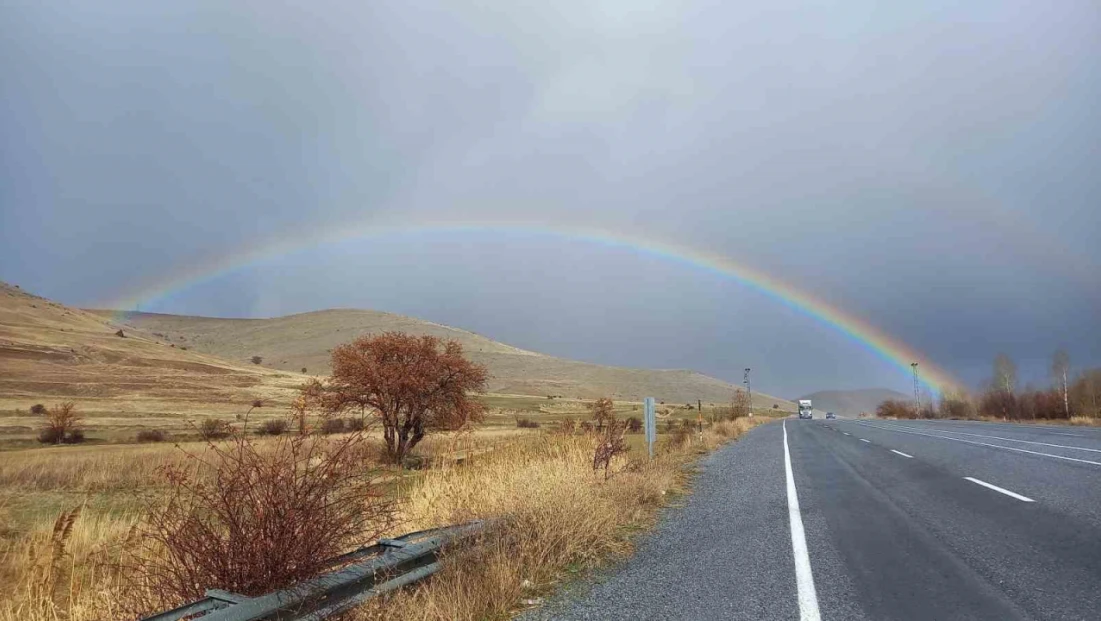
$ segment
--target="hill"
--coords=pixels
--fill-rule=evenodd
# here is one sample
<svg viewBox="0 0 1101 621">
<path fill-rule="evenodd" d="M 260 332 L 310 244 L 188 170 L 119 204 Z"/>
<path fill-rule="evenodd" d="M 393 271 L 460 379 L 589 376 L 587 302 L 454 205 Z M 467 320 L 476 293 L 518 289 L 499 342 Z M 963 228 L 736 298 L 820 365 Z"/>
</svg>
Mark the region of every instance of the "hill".
<svg viewBox="0 0 1101 621">
<path fill-rule="evenodd" d="M 728 403 L 737 387 L 718 379 L 688 370 L 657 370 L 606 366 L 554 357 L 517 348 L 468 331 L 401 315 L 369 310 L 338 309 L 312 312 L 267 319 L 230 319 L 129 312 L 121 320 L 123 324 L 152 338 L 174 343 L 185 343 L 194 350 L 244 364 L 254 356 L 260 356 L 264 367 L 289 372 L 328 374 L 329 352 L 335 347 L 361 335 L 392 331 L 432 335 L 458 341 L 472 359 L 487 366 L 491 375 L 490 392 L 505 394 L 586 398 L 605 396 L 625 400 L 638 400 L 645 396 L 653 396 L 670 403 L 694 403 L 697 399 L 713 403 Z M 769 408 L 775 402 L 785 409 L 792 409 L 790 402 L 755 392 L 755 407 Z M 117 316 L 109 311 L 95 311 L 102 317 Z"/>
<path fill-rule="evenodd" d="M 165 419 L 177 420 L 196 411 L 232 416 L 256 398 L 289 402 L 294 387 L 301 383 L 300 376 L 228 361 L 176 344 L 170 344 L 114 324 L 100 315 L 79 310 L 25 292 L 0 281 L 0 413 L 0 440 L 32 435 L 33 428 L 40 423 L 25 411 L 33 404 L 73 400 L 89 419 L 89 429 L 154 426 Z"/>
<path fill-rule="evenodd" d="M 909 396 L 893 390 L 880 388 L 872 388 L 868 389 L 820 391 L 803 396 L 798 399 L 811 399 L 815 410 L 834 412 L 840 416 L 855 417 L 862 412 L 873 413 L 878 405 L 885 400 L 891 399 L 910 400 Z"/>
</svg>

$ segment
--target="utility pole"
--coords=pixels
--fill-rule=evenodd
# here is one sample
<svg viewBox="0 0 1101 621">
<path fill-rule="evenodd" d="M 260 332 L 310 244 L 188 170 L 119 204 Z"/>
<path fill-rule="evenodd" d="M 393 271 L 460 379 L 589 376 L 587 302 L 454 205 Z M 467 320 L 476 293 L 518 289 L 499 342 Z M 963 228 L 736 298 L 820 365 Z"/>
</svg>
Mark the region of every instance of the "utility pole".
<svg viewBox="0 0 1101 621">
<path fill-rule="evenodd" d="M 750 368 L 745 368 L 744 379 L 743 381 L 746 387 L 748 395 L 748 411 L 749 417 L 753 417 L 752 408 L 752 395 L 749 375 L 751 370 Z"/>
<path fill-rule="evenodd" d="M 920 388 L 918 372 L 918 363 L 916 362 L 911 363 L 913 375 L 914 396 L 915 408 L 915 415 L 919 415 L 921 403 L 920 402 L 920 394 L 919 392 Z"/>
</svg>

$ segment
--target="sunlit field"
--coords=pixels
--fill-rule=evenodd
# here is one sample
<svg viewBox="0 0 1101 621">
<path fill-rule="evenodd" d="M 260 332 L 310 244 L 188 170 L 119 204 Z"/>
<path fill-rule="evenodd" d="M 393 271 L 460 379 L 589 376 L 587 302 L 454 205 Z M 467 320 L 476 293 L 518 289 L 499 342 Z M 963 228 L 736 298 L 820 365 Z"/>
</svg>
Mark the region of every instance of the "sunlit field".
<svg viewBox="0 0 1101 621">
<path fill-rule="evenodd" d="M 686 463 L 769 416 L 711 424 L 721 406 L 705 407 L 701 414 L 684 406 L 659 405 L 659 459 L 647 461 L 642 433 L 626 434 L 627 453 L 615 459 L 608 484 L 591 466 L 596 436 L 580 429 L 569 435 L 557 431 L 567 418 L 581 423 L 589 418 L 589 401 L 487 394 L 486 420 L 469 431 L 431 434 L 415 450 L 416 470 L 385 464 L 379 430 L 367 430 L 369 450 L 361 465 L 387 497 L 398 502 L 401 518 L 395 534 L 478 517 L 511 515 L 506 538 L 525 552 L 514 558 L 497 549 L 482 550 L 487 557 L 479 565 L 494 578 L 474 580 L 467 571 L 450 570 L 428 588 L 398 596 L 420 598 L 428 618 L 479 618 L 515 607 L 520 595 L 519 570 L 545 589 L 567 565 L 596 563 L 629 547 L 629 534 L 646 523 L 668 495 L 684 489 Z M 88 417 L 89 444 L 50 446 L 16 444 L 0 454 L 0 619 L 104 619 L 120 613 L 113 605 L 125 594 L 117 569 L 117 558 L 147 508 L 168 490 L 163 470 L 204 461 L 210 452 L 194 424 L 184 420 L 166 423 L 174 440 L 150 444 L 133 441 L 131 428 L 112 429 L 109 417 Z M 251 412 L 247 429 L 256 429 L 264 421 L 288 416 L 272 405 Z M 641 403 L 615 403 L 614 414 L 620 420 L 641 416 Z M 571 531 L 567 543 L 549 541 L 561 527 Z M 239 429 L 247 423 L 234 417 L 228 420 Z M 387 607 L 387 616 L 406 607 Z M 260 449 L 272 439 L 258 438 Z M 123 443 L 106 443 L 109 438 L 125 439 Z M 379 616 L 381 608 L 361 613 Z M 320 419 L 309 422 L 316 431 Z"/>
</svg>

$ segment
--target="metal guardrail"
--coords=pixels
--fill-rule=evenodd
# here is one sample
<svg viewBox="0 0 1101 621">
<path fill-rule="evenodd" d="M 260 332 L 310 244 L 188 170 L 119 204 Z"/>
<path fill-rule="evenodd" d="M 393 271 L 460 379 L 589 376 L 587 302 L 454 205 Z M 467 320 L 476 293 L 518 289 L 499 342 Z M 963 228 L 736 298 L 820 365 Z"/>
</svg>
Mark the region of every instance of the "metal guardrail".
<svg viewBox="0 0 1101 621">
<path fill-rule="evenodd" d="M 377 543 L 328 560 L 326 566 L 339 568 L 284 590 L 255 597 L 244 596 L 213 589 L 207 590 L 204 598 L 145 618 L 141 621 L 180 621 L 200 618 L 204 621 L 320 621 L 387 592 L 400 588 L 436 573 L 440 568 L 438 561 L 439 552 L 447 544 L 480 533 L 484 527 L 484 522 L 476 521 L 458 525 L 410 533 L 394 539 L 380 539 Z"/>
</svg>

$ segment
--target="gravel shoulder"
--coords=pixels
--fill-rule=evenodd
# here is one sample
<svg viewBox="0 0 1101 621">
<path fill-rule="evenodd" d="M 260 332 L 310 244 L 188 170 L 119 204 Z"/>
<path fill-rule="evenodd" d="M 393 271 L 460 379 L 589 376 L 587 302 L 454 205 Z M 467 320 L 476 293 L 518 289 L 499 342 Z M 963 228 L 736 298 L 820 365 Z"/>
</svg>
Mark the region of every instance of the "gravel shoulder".
<svg viewBox="0 0 1101 621">
<path fill-rule="evenodd" d="M 527 611 L 518 618 L 528 621 L 559 620 L 725 619 L 744 620 L 798 618 L 783 465 L 782 432 L 780 422 L 761 426 L 703 459 L 691 493 L 682 504 L 665 510 L 655 530 L 639 539 L 635 555 L 615 565 L 571 583 L 537 609 Z"/>
</svg>

